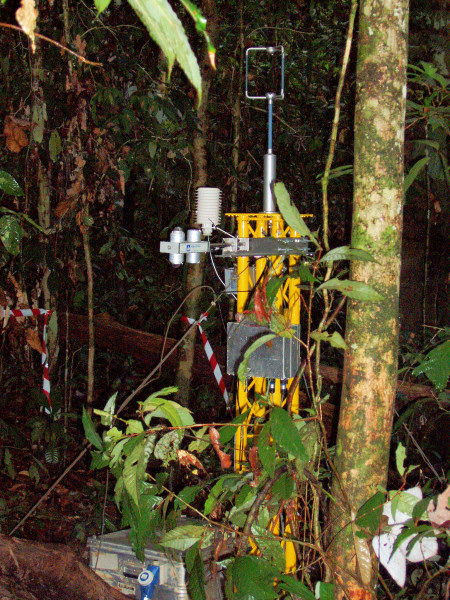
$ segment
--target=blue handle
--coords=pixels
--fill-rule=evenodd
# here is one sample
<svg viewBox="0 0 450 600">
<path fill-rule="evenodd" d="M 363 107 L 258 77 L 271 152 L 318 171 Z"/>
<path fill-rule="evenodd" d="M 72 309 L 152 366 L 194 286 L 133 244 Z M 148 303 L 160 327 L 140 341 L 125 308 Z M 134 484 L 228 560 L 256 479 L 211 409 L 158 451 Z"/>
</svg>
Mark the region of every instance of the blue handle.
<svg viewBox="0 0 450 600">
<path fill-rule="evenodd" d="M 151 600 L 155 587 L 159 584 L 160 566 L 148 565 L 147 569 L 141 572 L 138 578 L 138 582 L 140 586 L 141 596 L 141 600 Z"/>
</svg>

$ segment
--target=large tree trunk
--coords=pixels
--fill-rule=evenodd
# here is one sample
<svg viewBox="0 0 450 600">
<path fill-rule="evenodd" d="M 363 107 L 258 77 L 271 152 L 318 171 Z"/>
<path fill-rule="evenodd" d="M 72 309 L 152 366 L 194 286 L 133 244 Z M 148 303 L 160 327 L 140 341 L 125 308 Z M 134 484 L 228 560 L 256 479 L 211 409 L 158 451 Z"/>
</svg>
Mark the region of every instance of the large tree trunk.
<svg viewBox="0 0 450 600">
<path fill-rule="evenodd" d="M 207 185 L 207 151 L 206 147 L 208 127 L 207 118 L 207 112 L 208 98 L 211 78 L 213 73 L 209 61 L 208 54 L 205 47 L 204 57 L 202 64 L 202 100 L 197 110 L 199 129 L 194 139 L 194 189 Z M 180 358 L 177 373 L 176 383 L 178 388 L 177 399 L 184 406 L 189 406 L 190 387 L 195 350 L 196 328 L 193 328 L 184 340 L 180 350 Z M 187 318 L 198 319 L 200 315 L 200 301 L 202 294 L 202 286 L 205 257 L 202 253 L 200 263 L 188 265 L 187 272 L 185 290 L 187 296 L 183 313 Z M 216 40 L 217 15 L 214 0 L 204 0 L 202 4 L 203 14 L 207 18 L 209 35 L 214 45 Z"/>
<path fill-rule="evenodd" d="M 333 481 L 332 495 L 336 502 L 331 511 L 333 532 L 330 555 L 336 575 L 336 598 L 375 598 L 374 587 L 376 572 L 360 558 L 369 551 L 367 542 L 358 538 L 351 523 L 360 506 L 376 492 L 376 486 L 386 484 L 393 411 L 397 379 L 398 307 L 403 191 L 403 154 L 406 87 L 408 0 L 361 0 L 360 13 L 355 121 L 354 199 L 352 229 L 352 247 L 368 250 L 377 262 L 353 262 L 351 269 L 352 279 L 364 282 L 376 289 L 385 298 L 379 303 L 352 301 L 348 305 L 346 336 L 347 347 L 344 366 L 343 385 L 336 452 L 336 475 Z"/>
<path fill-rule="evenodd" d="M 75 555 L 68 547 L 58 544 L 46 544 L 13 538 L 0 534 L 0 600 L 126 600 L 130 598 L 110 586 L 99 577 L 92 570 L 77 559 Z"/>
</svg>

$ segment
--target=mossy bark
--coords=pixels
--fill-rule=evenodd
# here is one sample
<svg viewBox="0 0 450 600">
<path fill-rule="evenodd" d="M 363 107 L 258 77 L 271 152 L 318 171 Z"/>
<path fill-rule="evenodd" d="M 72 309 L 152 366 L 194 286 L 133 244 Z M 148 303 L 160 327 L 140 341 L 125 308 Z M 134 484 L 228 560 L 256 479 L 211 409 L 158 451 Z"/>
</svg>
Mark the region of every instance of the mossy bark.
<svg viewBox="0 0 450 600">
<path fill-rule="evenodd" d="M 393 410 L 397 379 L 398 317 L 403 191 L 403 161 L 406 94 L 408 0 L 362 0 L 360 4 L 355 121 L 354 196 L 352 228 L 352 247 L 368 250 L 377 262 L 352 261 L 351 279 L 368 283 L 385 298 L 379 303 L 350 301 L 347 316 L 344 373 L 336 452 L 336 475 L 333 482 L 332 493 L 335 503 L 331 509 L 333 541 L 330 548 L 331 563 L 336 576 L 336 598 L 375 598 L 374 585 L 377 571 L 370 562 L 368 542 L 359 543 L 352 521 L 358 510 L 376 491 L 377 486 L 386 484 Z"/>
</svg>

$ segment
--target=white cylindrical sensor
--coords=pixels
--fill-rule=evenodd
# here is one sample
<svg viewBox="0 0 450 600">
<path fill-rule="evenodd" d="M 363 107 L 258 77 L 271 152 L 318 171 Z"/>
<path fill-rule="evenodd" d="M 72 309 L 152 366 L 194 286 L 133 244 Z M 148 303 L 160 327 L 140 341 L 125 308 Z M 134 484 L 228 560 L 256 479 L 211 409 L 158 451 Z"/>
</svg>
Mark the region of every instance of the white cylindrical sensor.
<svg viewBox="0 0 450 600">
<path fill-rule="evenodd" d="M 271 185 L 276 179 L 276 155 L 272 154 L 266 154 L 264 157 L 264 178 L 263 201 L 263 213 L 273 213 L 277 212 L 276 201 L 272 193 Z"/>
<path fill-rule="evenodd" d="M 196 191 L 196 196 L 197 200 L 196 205 L 196 223 L 200 225 L 204 236 L 210 236 L 214 227 L 220 224 L 221 204 L 221 190 L 218 188 L 199 187 Z"/>
<path fill-rule="evenodd" d="M 200 242 L 202 237 L 202 231 L 199 229 L 187 229 L 187 235 L 186 242 Z M 187 252 L 186 257 L 186 262 L 189 264 L 196 264 L 200 262 L 200 253 L 196 252 Z"/>
<path fill-rule="evenodd" d="M 170 242 L 177 243 L 181 243 L 185 241 L 185 233 L 180 227 L 176 227 L 170 234 Z M 184 255 L 180 253 L 169 253 L 169 260 L 172 265 L 177 266 L 182 265 L 184 261 Z"/>
</svg>

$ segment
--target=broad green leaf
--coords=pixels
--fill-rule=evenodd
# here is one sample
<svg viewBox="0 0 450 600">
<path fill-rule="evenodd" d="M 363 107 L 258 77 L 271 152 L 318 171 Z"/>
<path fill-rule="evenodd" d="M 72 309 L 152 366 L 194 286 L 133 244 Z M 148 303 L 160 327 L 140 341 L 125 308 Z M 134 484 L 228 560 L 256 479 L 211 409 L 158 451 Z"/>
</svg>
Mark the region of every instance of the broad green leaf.
<svg viewBox="0 0 450 600">
<path fill-rule="evenodd" d="M 334 584 L 330 583 L 321 582 L 317 582 L 315 588 L 315 598 L 318 600 L 334 600 L 335 596 L 334 589 Z"/>
<path fill-rule="evenodd" d="M 267 282 L 265 291 L 266 295 L 267 305 L 271 308 L 276 299 L 276 297 L 280 289 L 287 279 L 287 275 L 282 277 L 273 277 Z"/>
<path fill-rule="evenodd" d="M 49 141 L 49 152 L 52 162 L 55 162 L 58 158 L 61 152 L 62 146 L 61 139 L 57 130 L 52 130 Z"/>
<path fill-rule="evenodd" d="M 274 600 L 279 596 L 274 586 L 275 578 L 280 575 L 279 570 L 261 557 L 253 556 L 249 555 L 244 557 L 237 557 L 230 568 L 234 584 L 237 590 L 237 598 L 245 598 L 248 600 Z"/>
<path fill-rule="evenodd" d="M 0 169 L 0 189 L 7 194 L 15 196 L 23 196 L 23 191 L 15 179 L 8 173 Z"/>
<path fill-rule="evenodd" d="M 400 511 L 411 517 L 412 517 L 414 507 L 421 499 L 407 491 L 397 492 L 390 492 L 394 495 L 391 500 L 391 507 L 393 518 L 395 519 L 397 511 Z"/>
<path fill-rule="evenodd" d="M 184 510 L 187 504 L 191 504 L 195 499 L 199 493 L 203 489 L 203 485 L 196 485 L 194 486 L 187 486 L 182 489 L 177 495 L 177 497 L 174 502 L 176 508 L 180 508 Z"/>
<path fill-rule="evenodd" d="M 127 457 L 124 464 L 123 473 L 123 482 L 126 490 L 135 503 L 136 507 L 139 507 L 139 492 L 140 482 L 138 464 L 144 449 L 144 447 L 146 440 L 143 433 L 135 439 L 139 441 L 138 442 L 131 453 Z"/>
<path fill-rule="evenodd" d="M 295 483 L 291 475 L 287 473 L 283 473 L 275 483 L 272 487 L 272 495 L 279 498 L 283 500 L 288 500 L 293 496 L 295 488 Z"/>
<path fill-rule="evenodd" d="M 380 302 L 384 299 L 382 295 L 377 292 L 369 285 L 363 282 L 348 280 L 341 280 L 336 278 L 332 278 L 318 287 L 317 291 L 325 289 L 336 289 L 352 299 L 373 302 Z"/>
<path fill-rule="evenodd" d="M 102 469 L 110 464 L 110 459 L 108 455 L 104 452 L 92 451 L 91 454 L 92 458 L 90 466 L 91 471 L 92 470 L 98 469 Z"/>
<path fill-rule="evenodd" d="M 115 392 L 109 399 L 106 404 L 103 412 L 107 414 L 102 416 L 101 421 L 102 425 L 110 427 L 112 425 L 115 408 L 115 404 L 118 392 Z"/>
<path fill-rule="evenodd" d="M 279 577 L 279 587 L 284 590 L 296 595 L 302 600 L 315 600 L 315 596 L 313 592 L 302 583 L 298 581 L 291 575 L 284 574 Z"/>
<path fill-rule="evenodd" d="M 355 248 L 351 248 L 347 246 L 343 246 L 332 249 L 328 252 L 321 258 L 320 262 L 331 262 L 341 260 L 356 260 L 366 262 L 377 262 L 370 253 L 364 250 Z"/>
<path fill-rule="evenodd" d="M 45 122 L 47 118 L 45 104 L 36 104 L 33 106 L 32 117 L 31 132 L 33 140 L 38 144 L 41 144 L 44 136 Z"/>
<path fill-rule="evenodd" d="M 96 431 L 95 426 L 90 416 L 83 405 L 82 417 L 82 421 L 86 438 L 93 446 L 99 450 L 103 449 L 102 439 Z"/>
<path fill-rule="evenodd" d="M 404 462 L 406 458 L 406 449 L 404 445 L 400 442 L 397 447 L 395 454 L 396 458 L 396 462 L 397 470 L 401 478 L 404 474 L 406 469 L 404 465 Z"/>
<path fill-rule="evenodd" d="M 318 280 L 314 277 L 309 268 L 307 265 L 300 264 L 293 268 L 293 276 L 298 277 L 299 277 L 302 282 L 313 282 Z"/>
<path fill-rule="evenodd" d="M 335 331 L 329 338 L 328 341 L 332 347 L 343 349 L 346 349 L 346 344 L 343 338 L 339 332 Z"/>
<path fill-rule="evenodd" d="M 201 539 L 204 535 L 206 531 L 206 527 L 202 525 L 187 524 L 179 526 L 168 532 L 161 538 L 160 542 L 162 546 L 172 548 L 176 550 L 184 551 Z"/>
<path fill-rule="evenodd" d="M 286 223 L 301 236 L 306 236 L 317 246 L 319 245 L 315 236 L 309 229 L 296 207 L 291 202 L 289 194 L 284 184 L 279 182 L 274 185 L 274 191 L 278 207 Z"/>
<path fill-rule="evenodd" d="M 190 46 L 181 22 L 167 0 L 127 0 L 148 30 L 149 34 L 162 50 L 167 59 L 170 73 L 175 60 L 177 60 L 185 74 L 197 91 L 199 100 L 201 102 L 201 76 L 197 60 Z"/>
<path fill-rule="evenodd" d="M 378 491 L 362 505 L 357 514 L 355 521 L 357 526 L 367 531 L 370 535 L 374 535 L 380 525 L 380 521 L 385 500 L 385 495 Z"/>
<path fill-rule="evenodd" d="M 208 428 L 206 426 L 193 433 L 195 438 L 195 439 L 189 443 L 188 450 L 191 452 L 195 452 L 200 453 L 204 451 L 211 443 L 208 432 Z"/>
<path fill-rule="evenodd" d="M 265 470 L 267 470 L 269 477 L 273 478 L 275 471 L 275 465 L 276 453 L 275 444 L 272 443 L 270 439 L 271 435 L 270 430 L 270 423 L 268 422 L 264 424 L 264 425 L 258 437 L 258 455 Z"/>
<path fill-rule="evenodd" d="M 287 411 L 278 407 L 273 408 L 270 416 L 271 432 L 274 440 L 285 450 L 296 458 L 300 458 L 307 461 L 309 458 L 302 442 L 300 434 Z"/>
<path fill-rule="evenodd" d="M 438 391 L 442 391 L 446 386 L 450 373 L 450 340 L 447 340 L 429 352 L 423 361 L 413 370 L 412 374 L 416 376 L 424 373 Z"/>
<path fill-rule="evenodd" d="M 152 159 L 155 157 L 158 146 L 157 145 L 154 141 L 150 141 L 148 147 L 149 154 Z"/>
<path fill-rule="evenodd" d="M 247 375 L 248 362 L 252 354 L 259 348 L 264 344 L 274 339 L 277 336 L 274 334 L 267 334 L 254 341 L 246 351 L 245 351 L 243 359 L 241 363 L 238 368 L 238 374 L 239 380 L 243 383 Z"/>
<path fill-rule="evenodd" d="M 230 425 L 227 425 L 221 428 L 219 432 L 220 438 L 220 443 L 224 444 L 228 442 L 233 439 L 238 429 L 234 424 L 241 424 L 245 421 L 249 413 L 249 409 L 232 420 Z"/>
<path fill-rule="evenodd" d="M 111 0 L 94 0 L 95 7 L 96 7 L 99 14 L 105 10 L 109 5 L 111 2 Z"/>
<path fill-rule="evenodd" d="M 186 568 L 188 575 L 188 588 L 190 600 L 206 600 L 204 564 L 203 558 L 197 542 L 187 550 L 185 558 Z"/>
<path fill-rule="evenodd" d="M 148 426 L 151 419 L 154 418 L 164 418 L 168 420 L 173 427 L 186 427 L 194 424 L 194 421 L 189 410 L 173 401 L 160 398 L 150 401 L 146 400 L 142 407 L 142 412 L 150 413 L 145 418 L 145 422 Z"/>
<path fill-rule="evenodd" d="M 177 451 L 181 442 L 182 438 L 177 430 L 172 430 L 162 436 L 162 437 L 155 446 L 154 453 L 155 458 L 162 461 L 164 466 L 166 466 L 173 460 L 177 460 Z"/>
<path fill-rule="evenodd" d="M 134 419 L 130 419 L 125 423 L 127 424 L 126 431 L 126 435 L 128 435 L 139 434 L 143 432 L 143 426 L 142 422 Z"/>
<path fill-rule="evenodd" d="M 7 214 L 0 218 L 0 238 L 8 252 L 14 256 L 18 256 L 20 249 L 20 245 L 24 232 L 17 218 L 13 215 Z"/>
<path fill-rule="evenodd" d="M 322 341 L 330 343 L 331 346 L 337 348 L 346 349 L 346 344 L 344 340 L 340 334 L 336 331 L 331 334 L 325 331 L 321 332 L 317 331 L 311 332 L 311 338 L 317 341 Z"/>
<path fill-rule="evenodd" d="M 286 562 L 284 548 L 280 543 L 266 527 L 259 525 L 253 523 L 251 530 L 259 549 L 262 553 L 265 559 L 276 567 L 280 571 L 284 571 Z"/>
<path fill-rule="evenodd" d="M 430 157 L 423 157 L 416 162 L 411 168 L 407 175 L 405 176 L 404 181 L 404 191 L 405 195 L 411 185 L 423 169 L 430 161 Z"/>
</svg>

